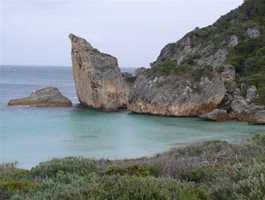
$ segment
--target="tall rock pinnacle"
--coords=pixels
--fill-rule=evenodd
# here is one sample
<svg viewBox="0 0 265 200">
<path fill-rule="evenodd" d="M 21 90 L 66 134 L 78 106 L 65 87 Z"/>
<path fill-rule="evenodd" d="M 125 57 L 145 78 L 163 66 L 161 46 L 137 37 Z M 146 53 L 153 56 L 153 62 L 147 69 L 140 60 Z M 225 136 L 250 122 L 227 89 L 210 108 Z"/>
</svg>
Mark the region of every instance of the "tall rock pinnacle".
<svg viewBox="0 0 265 200">
<path fill-rule="evenodd" d="M 81 104 L 94 108 L 99 109 L 106 111 L 115 111 L 120 109 L 126 107 L 128 99 L 128 92 L 126 84 L 125 84 L 118 66 L 118 62 L 116 58 L 110 55 L 103 53 L 92 47 L 92 45 L 84 39 L 71 34 L 69 35 L 72 45 L 72 54 L 73 74 L 75 82 L 76 92 L 78 97 Z"/>
</svg>

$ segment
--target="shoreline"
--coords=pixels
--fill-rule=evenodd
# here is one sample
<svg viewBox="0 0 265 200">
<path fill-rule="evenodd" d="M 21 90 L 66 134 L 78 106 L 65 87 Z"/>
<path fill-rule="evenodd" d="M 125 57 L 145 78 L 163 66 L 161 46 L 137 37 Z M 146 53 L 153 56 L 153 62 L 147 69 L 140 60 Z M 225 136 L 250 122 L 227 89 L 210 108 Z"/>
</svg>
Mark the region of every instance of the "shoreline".
<svg viewBox="0 0 265 200">
<path fill-rule="evenodd" d="M 118 159 L 113 158 L 99 157 L 99 158 L 80 155 L 70 155 L 62 157 L 56 157 L 41 161 L 40 161 L 36 164 L 30 167 L 18 167 L 18 169 L 30 170 L 35 167 L 43 163 L 45 163 L 49 162 L 53 160 L 63 160 L 72 157 L 72 158 L 76 158 L 92 160 L 98 161 L 103 160 L 110 162 L 115 162 L 113 163 L 125 161 L 128 162 L 138 161 L 151 159 L 162 155 L 169 154 L 172 152 L 180 150 L 190 146 L 202 145 L 206 143 L 217 142 L 223 142 L 228 143 L 232 145 L 240 145 L 244 144 L 250 139 L 254 137 L 256 137 L 252 135 L 253 136 L 250 135 L 246 137 L 242 137 L 240 141 L 234 142 L 223 139 L 224 140 L 214 140 L 210 139 L 206 140 L 200 140 L 195 142 L 189 143 L 173 144 L 168 146 L 168 149 L 156 153 L 152 153 L 140 156 L 122 158 Z M 17 161 L 12 161 L 8 162 L 5 162 L 1 163 L 0 161 L 0 166 L 3 165 L 10 164 L 14 164 L 15 166 L 19 166 L 19 162 Z M 261 135 L 258 133 L 254 135 Z"/>
<path fill-rule="evenodd" d="M 260 193 L 255 191 L 264 191 L 263 177 L 265 162 L 264 158 L 265 148 L 265 134 L 257 135 L 240 144 L 231 144 L 227 142 L 217 141 L 212 141 L 194 144 L 181 148 L 173 150 L 148 158 L 144 157 L 139 159 L 119 160 L 115 161 L 105 160 L 95 160 L 78 157 L 69 157 L 62 159 L 54 159 L 40 164 L 29 170 L 18 169 L 13 165 L 0 165 L 0 196 L 4 199 L 16 198 L 23 199 L 37 199 L 37 197 L 43 197 L 43 199 L 76 199 L 77 195 L 80 199 L 98 198 L 97 199 L 128 199 L 152 199 L 161 200 L 166 196 L 170 199 L 183 199 L 206 200 L 218 199 L 222 200 L 229 199 L 238 199 L 234 197 L 240 196 L 246 199 L 256 199 Z M 256 183 L 254 188 L 252 183 Z"/>
</svg>

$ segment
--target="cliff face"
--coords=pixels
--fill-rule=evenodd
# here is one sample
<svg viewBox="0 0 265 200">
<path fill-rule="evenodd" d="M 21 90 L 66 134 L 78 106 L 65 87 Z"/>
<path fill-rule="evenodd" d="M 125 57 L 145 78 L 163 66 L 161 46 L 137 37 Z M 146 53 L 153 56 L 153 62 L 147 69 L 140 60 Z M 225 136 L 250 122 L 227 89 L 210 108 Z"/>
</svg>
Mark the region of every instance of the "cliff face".
<svg viewBox="0 0 265 200">
<path fill-rule="evenodd" d="M 72 45 L 72 53 L 73 73 L 77 95 L 81 104 L 98 109 L 101 109 L 107 111 L 115 111 L 126 107 L 128 99 L 128 89 L 126 84 L 125 84 L 120 71 L 117 60 L 115 57 L 100 52 L 96 49 L 91 46 L 86 40 L 72 34 L 68 37 L 70 37 Z"/>
<path fill-rule="evenodd" d="M 172 116 L 200 116 L 217 120 L 219 115 L 221 119 L 236 119 L 244 121 L 257 121 L 257 115 L 264 107 L 256 104 L 265 104 L 265 0 L 248 0 L 240 7 L 223 16 L 212 25 L 201 29 L 197 28 L 175 43 L 168 44 L 162 50 L 156 61 L 152 63 L 150 69 L 140 69 L 136 71 L 136 77 L 121 73 L 118 67 L 117 59 L 109 55 L 102 53 L 95 49 L 84 39 L 71 35 L 73 68 L 77 94 L 81 103 L 88 106 L 105 110 L 116 110 L 127 107 L 132 112 Z"/>
<path fill-rule="evenodd" d="M 211 111 L 215 108 L 226 109 L 235 118 L 240 118 L 242 115 L 251 113 L 253 109 L 248 109 L 255 107 L 254 103 L 265 103 L 265 14 L 265 0 L 248 0 L 241 6 L 222 17 L 213 25 L 201 29 L 197 28 L 175 43 L 168 44 L 162 50 L 156 61 L 151 64 L 152 68 L 147 70 L 137 77 L 134 89 L 129 101 L 129 109 L 134 112 L 179 116 L 188 116 L 202 114 Z M 258 95 L 249 100 L 247 96 L 248 88 L 257 88 Z M 238 105 L 242 107 L 248 107 L 244 111 L 236 109 L 234 105 Z"/>
<path fill-rule="evenodd" d="M 210 72 L 206 75 L 195 77 L 188 73 L 184 73 L 180 75 L 173 74 L 165 75 L 158 73 L 154 73 L 147 71 L 137 76 L 137 78 L 129 102 L 128 110 L 139 113 L 145 113 L 172 116 L 196 116 L 202 113 L 208 112 L 217 107 L 224 97 L 226 89 L 223 82 L 219 75 L 213 72 Z"/>
</svg>

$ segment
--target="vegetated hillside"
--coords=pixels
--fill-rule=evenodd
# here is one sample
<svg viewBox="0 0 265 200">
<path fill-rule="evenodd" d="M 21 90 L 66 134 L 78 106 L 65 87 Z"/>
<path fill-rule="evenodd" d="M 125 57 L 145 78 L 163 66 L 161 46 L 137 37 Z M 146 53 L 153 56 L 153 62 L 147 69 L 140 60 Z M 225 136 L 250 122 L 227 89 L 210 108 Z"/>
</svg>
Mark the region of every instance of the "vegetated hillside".
<svg viewBox="0 0 265 200">
<path fill-rule="evenodd" d="M 201 29 L 197 28 L 175 43 L 168 44 L 162 50 L 156 61 L 151 64 L 151 69 L 141 70 L 137 75 L 133 89 L 130 94 L 128 108 L 131 112 L 181 117 L 186 116 L 202 116 L 206 114 L 219 113 L 223 113 L 226 115 L 221 120 L 236 120 L 264 124 L 265 84 L 265 37 L 264 0 L 249 0 L 244 2 L 241 6 L 220 18 L 217 22 L 212 25 Z"/>
<path fill-rule="evenodd" d="M 0 200 L 27 200 L 105 200 L 229 200 L 263 200 L 265 195 L 265 183 L 264 179 L 265 165 L 265 136 L 258 135 L 244 144 L 237 145 L 219 141 L 208 142 L 191 145 L 184 148 L 172 150 L 169 152 L 161 154 L 151 158 L 144 158 L 136 160 L 113 161 L 103 160 L 93 160 L 82 158 L 73 158 L 57 159 L 43 163 L 29 170 L 16 169 L 12 164 L 0 166 Z"/>
<path fill-rule="evenodd" d="M 153 67 L 148 73 L 160 72 L 165 73 L 173 73 L 171 72 L 182 73 L 190 72 L 195 68 L 199 69 L 204 68 L 213 69 L 220 72 L 224 71 L 224 68 L 234 68 L 237 75 L 237 85 L 244 83 L 248 85 L 257 85 L 259 95 L 258 102 L 265 104 L 265 0 L 247 0 L 243 5 L 220 18 L 217 22 L 210 26 L 201 29 L 197 28 L 185 36 L 178 42 L 169 44 L 162 50 L 156 62 L 152 63 Z"/>
</svg>

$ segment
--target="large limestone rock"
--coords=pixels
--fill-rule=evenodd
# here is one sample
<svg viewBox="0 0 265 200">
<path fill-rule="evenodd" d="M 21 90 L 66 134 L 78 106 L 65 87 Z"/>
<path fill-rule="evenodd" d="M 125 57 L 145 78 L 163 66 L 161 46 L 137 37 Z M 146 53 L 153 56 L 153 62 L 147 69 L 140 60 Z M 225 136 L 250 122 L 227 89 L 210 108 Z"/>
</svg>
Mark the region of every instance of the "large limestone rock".
<svg viewBox="0 0 265 200">
<path fill-rule="evenodd" d="M 226 91 L 225 88 L 224 83 L 219 75 L 214 73 L 210 74 L 213 76 L 203 76 L 197 80 L 190 74 L 172 74 L 168 75 L 154 74 L 148 74 L 148 71 L 144 71 L 142 74 L 138 75 L 135 83 L 133 92 L 130 96 L 129 105 L 128 107 L 130 111 L 138 113 L 144 113 L 169 116 L 197 116 L 214 110 L 220 103 L 223 99 Z"/>
<path fill-rule="evenodd" d="M 8 103 L 9 106 L 26 106 L 45 107 L 71 107 L 72 105 L 71 101 L 67 98 L 61 94 L 61 93 L 57 88 L 51 87 L 46 87 L 35 91 L 28 97 L 17 99 L 10 100 Z"/>
<path fill-rule="evenodd" d="M 72 55 L 73 73 L 77 95 L 81 104 L 98 109 L 101 109 L 107 111 L 116 111 L 122 108 L 126 107 L 128 100 L 128 87 L 125 83 L 122 76 L 121 72 L 118 66 L 118 62 L 116 58 L 110 55 L 103 53 L 92 47 L 90 43 L 83 39 L 72 34 L 69 35 L 72 45 Z"/>
</svg>

